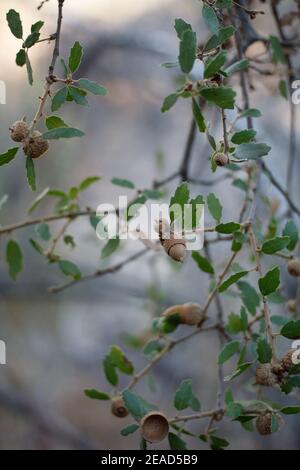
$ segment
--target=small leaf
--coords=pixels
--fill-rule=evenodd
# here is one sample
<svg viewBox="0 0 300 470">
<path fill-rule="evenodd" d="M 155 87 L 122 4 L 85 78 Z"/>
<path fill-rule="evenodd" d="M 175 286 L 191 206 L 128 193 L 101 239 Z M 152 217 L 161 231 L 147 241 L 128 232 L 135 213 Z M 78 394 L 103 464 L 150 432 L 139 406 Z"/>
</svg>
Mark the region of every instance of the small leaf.
<svg viewBox="0 0 300 470">
<path fill-rule="evenodd" d="M 248 68 L 250 61 L 247 59 L 242 59 L 238 61 L 227 67 L 224 71 L 227 76 L 230 76 L 237 72 L 239 72 Z"/>
<path fill-rule="evenodd" d="M 210 274 L 214 274 L 214 269 L 213 267 L 207 258 L 203 257 L 199 252 L 193 251 L 192 256 L 192 257 L 202 271 Z"/>
<path fill-rule="evenodd" d="M 215 230 L 219 233 L 226 234 L 230 234 L 235 232 L 241 228 L 240 224 L 235 222 L 230 222 L 228 223 L 223 223 L 216 226 Z"/>
<path fill-rule="evenodd" d="M 126 188 L 130 189 L 134 189 L 135 188 L 135 184 L 131 181 L 126 179 L 122 179 L 114 177 L 114 178 L 111 179 L 111 183 L 115 185 L 117 185 Z"/>
<path fill-rule="evenodd" d="M 51 238 L 51 233 L 49 227 L 49 225 L 45 223 L 39 223 L 35 228 L 35 230 L 37 234 L 41 239 L 45 241 L 49 241 Z"/>
<path fill-rule="evenodd" d="M 204 88 L 199 92 L 207 101 L 212 102 L 216 105 L 223 109 L 234 109 L 235 99 L 236 93 L 231 87 L 225 86 L 218 87 Z"/>
<path fill-rule="evenodd" d="M 211 32 L 216 34 L 219 28 L 219 22 L 216 14 L 213 8 L 207 4 L 206 3 L 203 5 L 202 12 L 202 16 L 206 25 Z"/>
<path fill-rule="evenodd" d="M 68 61 L 69 68 L 72 73 L 75 73 L 76 71 L 79 67 L 82 59 L 83 51 L 81 44 L 77 41 L 76 41 L 71 49 Z"/>
<path fill-rule="evenodd" d="M 175 23 L 174 27 L 176 31 L 178 38 L 181 39 L 184 32 L 188 30 L 191 31 L 192 31 L 192 29 L 191 25 L 187 23 L 183 20 L 179 18 L 180 19 L 175 19 Z"/>
<path fill-rule="evenodd" d="M 28 36 L 24 42 L 23 47 L 28 49 L 29 48 L 30 48 L 39 40 L 40 34 L 39 32 L 33 32 Z"/>
<path fill-rule="evenodd" d="M 246 143 L 238 146 L 235 153 L 235 157 L 239 159 L 243 159 L 254 160 L 261 157 L 266 155 L 270 152 L 271 148 L 271 147 L 265 144 L 261 143 Z"/>
<path fill-rule="evenodd" d="M 138 421 L 143 418 L 144 415 L 148 413 L 148 412 L 156 409 L 157 408 L 153 405 L 149 403 L 140 396 L 127 389 L 123 392 L 122 396 L 126 406 L 131 415 Z"/>
<path fill-rule="evenodd" d="M 218 73 L 223 65 L 225 64 L 227 56 L 227 52 L 223 50 L 213 57 L 208 59 L 205 63 L 205 65 L 204 78 L 208 79 Z"/>
<path fill-rule="evenodd" d="M 127 436 L 131 434 L 132 434 L 139 429 L 139 425 L 135 424 L 131 424 L 123 428 L 120 432 L 121 435 L 123 436 Z"/>
<path fill-rule="evenodd" d="M 169 207 L 170 211 L 170 218 L 172 223 L 175 219 L 177 214 L 175 214 L 176 210 L 175 206 L 178 205 L 181 209 L 181 213 L 180 215 L 182 216 L 184 212 L 184 205 L 188 203 L 189 199 L 189 195 L 190 195 L 188 186 L 186 182 L 183 182 L 182 184 L 178 186 L 173 197 L 171 198 Z M 172 210 L 172 205 L 173 207 L 174 210 Z"/>
<path fill-rule="evenodd" d="M 49 116 L 48 118 L 47 116 L 45 123 L 48 130 L 50 130 L 62 127 L 68 127 L 68 126 L 64 121 L 63 119 L 57 116 Z"/>
<path fill-rule="evenodd" d="M 177 410 L 183 410 L 189 407 L 193 409 L 195 411 L 199 411 L 200 409 L 200 403 L 193 393 L 192 388 L 192 381 L 189 379 L 182 381 L 180 385 L 175 394 L 174 401 L 174 405 Z"/>
<path fill-rule="evenodd" d="M 70 276 L 75 280 L 79 280 L 81 277 L 81 272 L 77 266 L 74 263 L 67 260 L 60 260 L 58 263 L 59 266 L 61 270 L 66 276 Z"/>
<path fill-rule="evenodd" d="M 290 238 L 290 242 L 288 243 L 287 248 L 288 250 L 293 251 L 297 244 L 299 239 L 299 232 L 297 227 L 294 221 L 292 220 L 288 220 L 282 232 L 283 236 L 287 236 Z"/>
<path fill-rule="evenodd" d="M 259 362 L 263 364 L 270 363 L 272 358 L 272 349 L 267 340 L 263 338 L 259 338 L 257 341 L 256 345 L 256 349 L 258 356 L 258 358 Z"/>
<path fill-rule="evenodd" d="M 77 137 L 81 137 L 85 135 L 84 132 L 78 129 L 69 127 L 60 127 L 58 128 L 54 128 L 48 131 L 47 131 L 43 134 L 43 138 L 48 140 L 52 139 L 69 138 Z"/>
<path fill-rule="evenodd" d="M 106 378 L 109 383 L 114 386 L 117 386 L 118 382 L 118 376 L 115 369 L 115 366 L 112 361 L 110 357 L 110 356 L 107 355 L 104 359 L 103 362 L 103 367 Z"/>
<path fill-rule="evenodd" d="M 69 86 L 68 89 L 68 94 L 76 103 L 77 104 L 83 106 L 88 106 L 88 102 L 85 96 L 84 91 L 79 88 L 77 88 L 73 86 Z"/>
<path fill-rule="evenodd" d="M 291 321 L 284 325 L 280 332 L 281 335 L 287 338 L 292 339 L 300 339 L 300 320 L 296 320 L 298 321 Z"/>
<path fill-rule="evenodd" d="M 36 197 L 31 206 L 28 210 L 28 213 L 32 213 L 49 192 L 49 189 L 51 188 L 46 188 Z"/>
<path fill-rule="evenodd" d="M 0 155 L 0 166 L 10 163 L 15 157 L 19 149 L 19 147 L 15 147 L 8 150 L 4 153 Z"/>
<path fill-rule="evenodd" d="M 168 436 L 168 439 L 171 451 L 172 450 L 186 450 L 187 448 L 187 446 L 185 442 L 177 435 L 171 432 L 170 432 Z"/>
<path fill-rule="evenodd" d="M 43 27 L 44 23 L 43 21 L 37 21 L 36 23 L 32 24 L 31 29 L 31 33 L 38 32 L 40 32 L 41 28 Z"/>
<path fill-rule="evenodd" d="M 220 222 L 222 215 L 223 208 L 219 200 L 215 195 L 214 193 L 210 193 L 207 197 L 207 201 L 208 209 L 213 218 L 218 222 Z"/>
<path fill-rule="evenodd" d="M 83 78 L 78 80 L 78 84 L 80 88 L 85 90 L 96 95 L 104 96 L 108 93 L 107 92 L 106 88 L 94 81 L 91 81 L 85 78 Z"/>
<path fill-rule="evenodd" d="M 101 177 L 95 176 L 85 178 L 80 184 L 79 189 L 81 191 L 83 191 L 87 189 L 93 184 L 101 180 Z"/>
<path fill-rule="evenodd" d="M 193 69 L 194 63 L 196 59 L 197 41 L 196 35 L 193 31 L 187 30 L 183 32 L 182 37 L 180 43 L 180 49 L 178 58 L 181 69 L 184 73 L 189 73 Z"/>
<path fill-rule="evenodd" d="M 244 111 L 240 114 L 240 118 L 248 118 L 246 117 L 258 118 L 262 116 L 261 111 L 257 109 L 253 108 L 250 108 Z"/>
<path fill-rule="evenodd" d="M 249 312 L 253 315 L 255 315 L 256 311 L 260 304 L 260 298 L 257 292 L 248 282 L 244 281 L 240 281 L 236 284 L 241 292 L 241 298 L 245 306 Z"/>
<path fill-rule="evenodd" d="M 287 246 L 291 239 L 287 236 L 284 237 L 276 237 L 272 239 L 265 241 L 262 246 L 261 251 L 266 254 L 273 254 L 283 249 Z"/>
<path fill-rule="evenodd" d="M 175 93 L 171 93 L 173 94 L 168 95 L 164 100 L 163 104 L 161 108 L 161 112 L 165 112 L 170 110 L 176 103 L 178 99 L 178 95 Z"/>
<path fill-rule="evenodd" d="M 228 360 L 236 353 L 239 351 L 240 345 L 239 341 L 231 341 L 225 345 L 219 355 L 218 362 L 218 364 L 223 364 Z"/>
<path fill-rule="evenodd" d="M 280 80 L 278 87 L 280 94 L 284 99 L 288 100 L 288 91 L 287 82 L 284 80 Z"/>
<path fill-rule="evenodd" d="M 200 132 L 205 132 L 206 128 L 206 126 L 205 121 L 200 108 L 196 100 L 193 97 L 192 102 L 192 109 L 195 121 Z"/>
<path fill-rule="evenodd" d="M 134 372 L 134 368 L 132 362 L 128 360 L 124 353 L 122 351 L 118 346 L 112 346 L 109 355 L 112 361 L 112 362 L 115 366 L 117 368 L 122 372 L 126 374 L 130 375 Z"/>
<path fill-rule="evenodd" d="M 42 246 L 37 242 L 33 239 L 29 239 L 29 241 L 31 245 L 39 254 L 44 255 L 44 252 Z"/>
<path fill-rule="evenodd" d="M 260 291 L 263 296 L 265 296 L 269 295 L 277 290 L 277 289 L 280 284 L 280 270 L 278 266 L 276 266 L 276 267 L 269 271 L 268 271 L 264 277 L 260 278 L 258 282 Z"/>
<path fill-rule="evenodd" d="M 26 53 L 24 49 L 20 49 L 17 54 L 16 57 L 16 64 L 21 67 L 25 65 L 26 63 Z"/>
<path fill-rule="evenodd" d="M 33 85 L 33 73 L 31 63 L 28 55 L 26 52 L 26 69 L 27 73 L 28 81 L 31 86 Z"/>
<path fill-rule="evenodd" d="M 229 27 L 220 28 L 217 33 L 210 37 L 206 44 L 205 43 L 204 51 L 206 51 L 217 48 L 219 46 L 229 39 L 235 32 L 235 28 L 232 26 L 227 26 Z"/>
<path fill-rule="evenodd" d="M 110 400 L 110 396 L 107 394 L 101 391 L 99 391 L 95 389 L 85 389 L 84 392 L 86 396 L 92 399 L 101 400 Z"/>
<path fill-rule="evenodd" d="M 28 183 L 33 192 L 34 191 L 36 190 L 36 179 L 34 163 L 32 158 L 31 157 L 27 157 L 26 160 L 26 167 L 27 177 Z"/>
<path fill-rule="evenodd" d="M 120 245 L 120 239 L 118 238 L 113 238 L 109 240 L 102 250 L 101 254 L 101 258 L 103 259 L 108 257 L 112 255 L 119 247 Z"/>
<path fill-rule="evenodd" d="M 280 409 L 280 412 L 286 415 L 300 414 L 300 406 L 288 406 Z"/>
<path fill-rule="evenodd" d="M 284 50 L 279 39 L 275 36 L 270 36 L 269 38 L 270 44 L 272 51 L 272 60 L 274 64 L 283 63 L 281 64 L 286 64 L 286 59 Z"/>
<path fill-rule="evenodd" d="M 52 100 L 52 104 L 51 108 L 52 112 L 57 111 L 65 102 L 67 98 L 68 93 L 68 89 L 67 87 L 63 87 L 55 94 Z"/>
<path fill-rule="evenodd" d="M 9 28 L 14 36 L 19 39 L 22 39 L 23 33 L 22 23 L 20 17 L 19 13 L 12 9 L 10 9 L 7 14 L 6 16 Z"/>
<path fill-rule="evenodd" d="M 231 140 L 233 143 L 238 145 L 244 143 L 248 143 L 255 138 L 256 132 L 255 130 L 251 129 L 244 129 L 246 130 L 239 131 L 235 133 L 234 134 L 231 139 Z"/>
<path fill-rule="evenodd" d="M 23 267 L 23 257 L 22 252 L 20 246 L 16 241 L 12 240 L 11 240 L 7 243 L 6 250 L 6 262 L 8 263 L 10 276 L 14 280 L 16 280 L 17 275 L 22 271 Z"/>
<path fill-rule="evenodd" d="M 248 271 L 242 271 L 232 275 L 227 279 L 219 286 L 218 291 L 221 293 L 228 289 L 231 285 L 235 283 L 240 279 L 248 274 Z"/>
</svg>

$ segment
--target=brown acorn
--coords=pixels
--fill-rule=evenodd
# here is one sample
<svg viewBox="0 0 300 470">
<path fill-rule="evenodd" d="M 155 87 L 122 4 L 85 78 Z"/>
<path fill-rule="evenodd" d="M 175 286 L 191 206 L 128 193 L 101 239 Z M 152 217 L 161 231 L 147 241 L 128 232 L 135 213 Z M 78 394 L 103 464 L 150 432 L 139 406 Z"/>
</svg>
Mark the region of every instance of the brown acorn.
<svg viewBox="0 0 300 470">
<path fill-rule="evenodd" d="M 263 436 L 270 435 L 272 432 L 272 415 L 271 411 L 261 415 L 256 419 L 256 427 L 259 434 Z"/>
<path fill-rule="evenodd" d="M 294 353 L 298 351 L 300 356 L 300 351 L 299 351 L 295 348 L 288 350 L 281 360 L 281 365 L 284 370 L 284 371 L 288 372 L 292 369 L 297 365 L 294 361 L 293 359 Z M 299 372 L 297 367 L 297 373 L 300 373 L 300 363 L 299 366 Z"/>
<path fill-rule="evenodd" d="M 297 309 L 297 303 L 296 299 L 289 299 L 287 303 L 287 307 L 289 312 L 292 313 L 296 313 Z"/>
<path fill-rule="evenodd" d="M 111 409 L 112 414 L 120 418 L 126 417 L 128 415 L 128 411 L 125 405 L 123 398 L 121 396 L 117 396 L 112 398 Z"/>
<path fill-rule="evenodd" d="M 222 153 L 216 153 L 213 158 L 216 165 L 221 167 L 227 165 L 229 162 L 229 158 L 226 154 Z"/>
<path fill-rule="evenodd" d="M 290 275 L 296 277 L 300 277 L 300 259 L 298 258 L 292 258 L 288 263 L 287 268 Z"/>
<path fill-rule="evenodd" d="M 140 426 L 140 431 L 143 438 L 150 443 L 154 443 L 162 441 L 168 434 L 169 430 L 169 424 L 168 420 L 164 414 L 156 411 L 152 411 L 145 415 L 142 420 Z"/>
<path fill-rule="evenodd" d="M 174 314 L 179 314 L 180 318 L 180 323 L 192 326 L 200 324 L 204 319 L 204 315 L 202 310 L 199 304 L 189 302 L 181 305 L 175 305 L 170 307 L 164 311 L 162 315 L 165 317 L 168 317 Z"/>
<path fill-rule="evenodd" d="M 170 238 L 162 241 L 162 243 L 165 251 L 168 255 L 169 256 L 176 261 L 181 262 L 183 262 L 185 258 L 186 254 L 186 243 L 184 239 L 177 239 L 173 236 L 175 235 L 170 235 Z"/>
<path fill-rule="evenodd" d="M 29 128 L 28 124 L 23 120 L 19 120 L 21 121 L 17 121 L 9 128 L 10 132 L 10 136 L 13 141 L 17 142 L 21 142 L 25 140 L 28 136 L 29 132 Z"/>
<path fill-rule="evenodd" d="M 258 385 L 269 386 L 274 386 L 277 382 L 278 384 L 278 379 L 274 373 L 273 374 L 272 368 L 270 364 L 262 364 L 257 367 L 256 372 L 256 382 L 254 382 Z"/>
<path fill-rule="evenodd" d="M 47 152 L 49 148 L 49 144 L 48 140 L 44 139 L 39 131 L 34 131 L 30 137 L 25 140 L 23 146 L 23 150 L 25 154 L 26 155 L 34 159 L 40 157 Z"/>
</svg>

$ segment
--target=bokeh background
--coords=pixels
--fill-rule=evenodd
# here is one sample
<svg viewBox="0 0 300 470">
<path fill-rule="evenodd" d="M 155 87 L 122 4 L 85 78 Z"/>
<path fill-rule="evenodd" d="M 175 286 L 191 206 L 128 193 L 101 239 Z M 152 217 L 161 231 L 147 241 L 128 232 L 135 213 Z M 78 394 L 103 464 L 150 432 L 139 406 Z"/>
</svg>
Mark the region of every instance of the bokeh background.
<svg viewBox="0 0 300 470">
<path fill-rule="evenodd" d="M 47 293 L 47 287 L 65 281 L 56 266 L 46 264 L 27 242 L 35 234 L 33 227 L 14 234 L 24 250 L 25 266 L 16 283 L 9 278 L 5 261 L 5 236 L 0 239 L 0 338 L 7 343 L 7 366 L 0 366 L 0 449 L 135 449 L 138 444 L 136 435 L 124 439 L 118 432 L 130 419 L 119 420 L 111 416 L 107 403 L 90 400 L 83 395 L 84 388 L 97 388 L 109 391 L 101 367 L 101 362 L 110 344 L 120 344 L 138 368 L 145 364 L 142 354 L 129 346 L 124 333 L 141 336 L 149 327 L 153 318 L 167 306 L 188 301 L 204 302 L 208 285 L 208 277 L 200 273 L 190 259 L 179 269 L 161 253 L 150 254 L 116 274 L 91 281 L 56 295 Z M 52 144 L 48 155 L 36 164 L 39 190 L 48 187 L 66 189 L 90 175 L 103 176 L 102 180 L 83 195 L 82 203 L 94 207 L 103 202 L 116 202 L 121 188 L 111 185 L 110 180 L 114 176 L 133 180 L 140 188 L 150 188 L 153 181 L 167 175 L 176 169 L 181 159 L 191 117 L 188 103 L 180 101 L 170 113 L 160 114 L 162 99 L 175 89 L 179 79 L 178 72 L 161 67 L 162 62 L 176 60 L 178 43 L 173 30 L 174 18 L 181 17 L 190 22 L 203 41 L 208 33 L 201 21 L 200 4 L 195 0 L 85 0 L 65 0 L 61 55 L 66 57 L 75 40 L 79 40 L 85 49 L 85 57 L 79 75 L 98 81 L 108 88 L 110 94 L 106 98 L 90 97 L 90 108 L 79 108 L 71 104 L 62 108 L 61 113 L 66 122 L 85 130 L 86 136 L 82 140 L 59 141 Z M 45 20 L 44 35 L 54 33 L 56 20 L 56 0 L 51 0 L 38 12 L 38 0 L 2 0 L 0 5 L 1 79 L 6 85 L 8 103 L 0 105 L 0 152 L 11 146 L 7 132 L 10 124 L 25 114 L 30 120 L 35 112 L 53 45 L 42 43 L 30 51 L 35 79 L 33 88 L 27 84 L 24 69 L 16 67 L 14 60 L 19 44 L 7 28 L 5 13 L 12 7 L 19 11 L 25 28 L 40 19 Z M 214 406 L 216 391 L 216 361 L 219 345 L 215 332 L 195 338 L 181 349 L 175 350 L 154 369 L 151 382 L 144 381 L 136 389 L 172 416 L 176 413 L 169 402 L 181 380 L 191 376 L 204 410 Z M 284 183 L 287 156 L 289 124 L 289 103 L 277 95 L 277 78 L 251 74 L 251 105 L 262 110 L 264 117 L 255 123 L 259 138 L 273 147 L 268 160 L 276 176 Z M 61 243 L 57 253 L 76 262 L 85 274 L 115 262 L 140 249 L 139 242 L 129 242 L 108 261 L 100 261 L 101 244 L 86 219 L 81 219 L 68 229 L 79 245 L 72 251 Z M 0 170 L 0 198 L 7 193 L 8 201 L 0 212 L 1 226 L 23 220 L 34 197 L 26 183 L 22 154 L 17 159 Z M 291 417 L 283 431 L 265 440 L 254 433 L 242 432 L 238 423 L 222 424 L 220 434 L 229 438 L 232 449 L 296 449 L 300 447 L 299 419 Z M 213 189 L 224 203 L 224 219 L 237 214 L 242 194 L 227 179 Z M 212 179 L 208 161 L 209 149 L 204 137 L 198 134 L 193 154 L 192 176 Z M 255 25 L 261 33 L 277 33 L 269 14 L 256 20 Z M 280 196 L 263 177 L 262 188 L 272 200 L 280 202 L 279 216 L 287 210 Z M 249 399 L 254 396 L 250 383 L 244 389 L 239 381 L 234 387 L 236 397 Z M 239 310 L 239 300 L 228 296 L 223 303 L 228 314 Z M 214 135 L 220 138 L 219 117 L 207 110 Z M 294 281 L 286 279 L 286 288 L 282 295 L 293 298 L 297 286 Z M 49 214 L 53 206 L 45 200 L 36 214 Z M 212 188 L 192 186 L 193 193 L 207 195 Z M 284 314 L 287 306 L 273 304 L 271 313 Z M 268 217 L 267 206 L 259 201 L 260 218 Z M 216 246 L 213 253 L 217 260 L 224 252 L 224 246 Z M 193 423 L 192 429 L 200 434 L 206 423 Z M 190 440 L 190 448 L 206 448 L 200 441 Z M 292 196 L 299 202 L 299 185 L 294 184 Z M 299 180 L 299 161 L 295 166 L 294 183 Z M 60 227 L 61 223 L 50 225 L 54 234 Z M 234 362 L 225 365 L 228 373 L 234 368 Z M 276 401 L 281 397 L 274 391 L 270 397 Z M 299 395 L 290 399 L 297 404 Z M 170 195 L 175 187 L 171 183 Z"/>
</svg>

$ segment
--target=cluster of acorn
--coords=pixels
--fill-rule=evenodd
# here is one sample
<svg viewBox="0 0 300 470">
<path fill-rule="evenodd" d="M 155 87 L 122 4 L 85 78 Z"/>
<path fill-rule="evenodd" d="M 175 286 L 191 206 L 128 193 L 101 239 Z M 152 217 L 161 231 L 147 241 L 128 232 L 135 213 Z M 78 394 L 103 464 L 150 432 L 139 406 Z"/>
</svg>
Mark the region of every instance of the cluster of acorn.
<svg viewBox="0 0 300 470">
<path fill-rule="evenodd" d="M 287 374 L 291 372 L 294 374 L 300 374 L 300 365 L 299 367 L 293 362 L 293 358 L 296 352 L 297 355 L 298 350 L 294 348 L 289 350 L 288 350 L 281 360 L 274 364 L 261 364 L 256 370 L 256 384 L 266 386 L 274 386 L 283 383 Z"/>
<path fill-rule="evenodd" d="M 47 152 L 49 148 L 49 144 L 48 140 L 44 139 L 39 131 L 35 130 L 30 133 L 30 126 L 27 124 L 25 119 L 16 122 L 10 127 L 10 136 L 13 141 L 22 143 L 22 147 L 25 154 L 27 156 L 34 159 L 38 158 Z"/>
<path fill-rule="evenodd" d="M 162 441 L 168 434 L 169 430 L 169 424 L 168 420 L 164 414 L 160 412 L 156 411 L 151 411 L 144 416 L 140 423 L 140 431 L 141 435 L 147 442 L 154 443 Z M 123 398 L 121 396 L 117 396 L 112 399 L 111 411 L 113 415 L 119 418 L 127 417 L 128 411 L 125 405 Z"/>
</svg>

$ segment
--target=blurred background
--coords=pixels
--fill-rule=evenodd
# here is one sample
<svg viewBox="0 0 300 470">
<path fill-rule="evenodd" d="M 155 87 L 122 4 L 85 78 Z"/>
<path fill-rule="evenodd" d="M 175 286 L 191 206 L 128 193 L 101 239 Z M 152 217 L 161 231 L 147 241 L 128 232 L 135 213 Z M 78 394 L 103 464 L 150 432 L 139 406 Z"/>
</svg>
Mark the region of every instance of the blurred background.
<svg viewBox="0 0 300 470">
<path fill-rule="evenodd" d="M 146 363 L 141 353 L 129 345 L 125 333 L 140 336 L 149 328 L 153 317 L 170 305 L 191 301 L 205 303 L 209 277 L 200 272 L 190 258 L 180 269 L 159 253 L 151 253 L 116 274 L 93 280 L 55 295 L 47 293 L 47 287 L 65 281 L 55 265 L 48 266 L 29 244 L 27 239 L 36 235 L 32 227 L 15 233 L 24 251 L 25 268 L 15 283 L 10 279 L 5 261 L 6 236 L 0 238 L 0 338 L 7 344 L 7 366 L 0 366 L 0 449 L 133 449 L 137 447 L 137 436 L 123 438 L 119 433 L 120 428 L 131 422 L 129 418 L 121 420 L 111 416 L 107 402 L 92 401 L 83 395 L 84 388 L 109 389 L 102 372 L 101 361 L 111 344 L 119 344 L 138 368 Z M 85 57 L 78 75 L 100 82 L 110 90 L 106 98 L 91 96 L 89 109 L 67 104 L 59 112 L 67 123 L 86 131 L 85 138 L 54 142 L 48 155 L 36 163 L 39 191 L 46 187 L 67 189 L 88 176 L 97 175 L 103 179 L 81 196 L 83 204 L 94 207 L 103 202 L 117 203 L 118 195 L 125 191 L 109 183 L 112 177 L 129 178 L 141 188 L 150 188 L 154 179 L 160 179 L 176 170 L 181 160 L 191 118 L 189 103 L 182 100 L 170 113 L 162 114 L 160 108 L 164 97 L 175 90 L 179 82 L 178 70 L 162 68 L 160 63 L 176 60 L 178 44 L 173 28 L 174 18 L 181 17 L 192 24 L 202 41 L 209 34 L 202 22 L 199 1 L 195 0 L 84 0 L 65 0 L 61 55 L 65 58 L 76 39 L 84 46 Z M 0 105 L 0 148 L 2 153 L 11 146 L 7 132 L 11 123 L 25 115 L 31 120 L 37 108 L 37 98 L 41 92 L 53 46 L 44 42 L 30 50 L 35 79 L 33 88 L 27 84 L 25 70 L 15 66 L 15 57 L 19 44 L 8 29 L 5 16 L 10 7 L 19 11 L 26 29 L 37 20 L 44 20 L 43 36 L 51 34 L 56 30 L 56 0 L 50 0 L 37 12 L 38 1 L 2 0 L 0 8 L 1 71 L 0 79 L 6 83 L 7 103 Z M 170 415 L 176 414 L 169 401 L 182 379 L 191 377 L 204 410 L 214 406 L 216 391 L 216 361 L 219 345 L 215 332 L 195 338 L 182 348 L 174 351 L 154 369 L 150 383 L 146 380 L 135 389 Z M 267 161 L 277 177 L 284 185 L 289 134 L 289 103 L 277 94 L 278 78 L 258 75 L 252 72 L 251 106 L 262 109 L 263 118 L 255 121 L 258 139 L 273 147 Z M 100 261 L 101 244 L 88 221 L 82 218 L 68 228 L 78 246 L 72 250 L 60 243 L 57 252 L 78 264 L 84 274 L 112 264 L 141 248 L 138 242 L 128 242 L 109 261 Z M 4 226 L 26 218 L 27 210 L 34 197 L 26 183 L 24 161 L 21 154 L 10 164 L 0 168 L 0 198 L 7 193 L 9 199 L 0 212 L 0 224 Z M 241 429 L 239 423 L 222 423 L 220 435 L 228 438 L 232 449 L 300 449 L 300 418 L 290 417 L 283 431 L 267 439 Z M 204 137 L 199 134 L 194 148 L 191 174 L 196 178 L 213 180 L 208 159 L 210 150 Z M 241 193 L 229 179 L 212 187 L 224 204 L 224 220 L 236 215 L 240 207 Z M 286 208 L 278 192 L 263 177 L 262 186 L 271 201 L 281 203 L 278 215 L 284 215 Z M 269 14 L 255 20 L 255 27 L 263 34 L 277 33 Z M 234 387 L 236 398 L 250 399 L 254 396 L 250 383 L 245 389 L 238 380 Z M 207 109 L 213 135 L 220 140 L 219 117 Z M 225 313 L 239 312 L 239 299 L 224 297 Z M 286 289 L 282 294 L 287 298 L 295 297 L 296 283 L 284 277 Z M 52 208 L 50 201 L 44 200 L 36 215 L 49 214 Z M 260 200 L 259 212 L 262 219 L 270 217 L 269 206 Z M 285 314 L 286 304 L 272 304 L 272 314 Z M 193 186 L 192 193 L 206 195 L 213 189 Z M 216 260 L 223 254 L 225 246 L 213 246 L 213 255 Z M 206 448 L 201 441 L 189 440 L 190 449 Z M 198 422 L 190 428 L 200 434 L 207 423 Z M 292 199 L 299 201 L 299 185 L 295 184 Z M 276 391 L 267 395 L 276 401 L 282 400 Z M 294 182 L 299 180 L 299 160 L 295 168 Z M 54 234 L 62 226 L 59 222 L 50 226 Z M 234 362 L 226 363 L 226 374 L 233 370 Z M 175 183 L 169 186 L 167 197 L 174 191 Z M 211 223 L 209 215 L 205 214 L 207 224 Z M 200 66 L 193 72 L 201 74 Z M 283 350 L 290 346 L 282 343 Z"/>
</svg>

